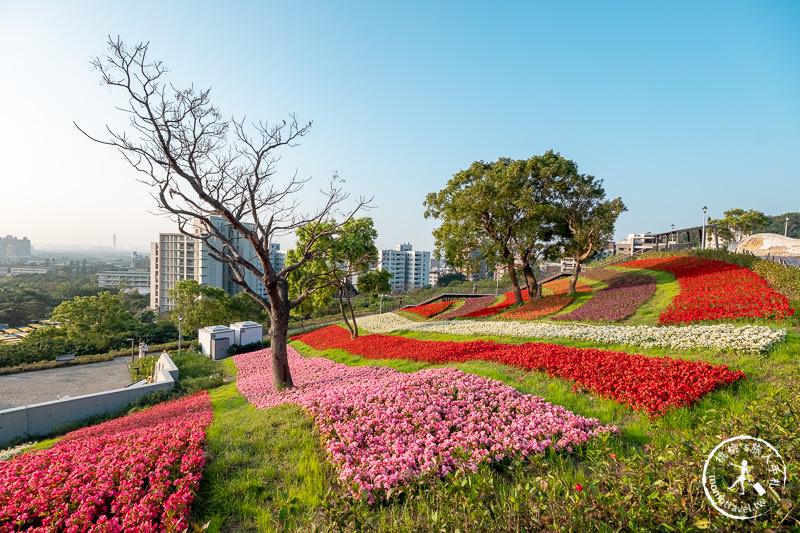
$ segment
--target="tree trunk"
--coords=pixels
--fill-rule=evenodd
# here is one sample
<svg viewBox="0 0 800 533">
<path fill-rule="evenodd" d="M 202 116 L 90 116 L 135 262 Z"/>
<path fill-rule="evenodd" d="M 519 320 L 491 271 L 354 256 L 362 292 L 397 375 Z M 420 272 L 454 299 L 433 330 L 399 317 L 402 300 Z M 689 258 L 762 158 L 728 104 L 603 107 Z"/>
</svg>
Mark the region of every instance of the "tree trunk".
<svg viewBox="0 0 800 533">
<path fill-rule="evenodd" d="M 273 384 L 274 390 L 278 391 L 294 387 L 288 362 L 287 347 L 288 327 L 289 319 L 288 282 L 284 279 L 279 279 L 269 291 L 271 310 L 270 316 L 271 348 L 273 375 Z"/>
<path fill-rule="evenodd" d="M 581 262 L 577 261 L 576 262 L 574 270 L 572 277 L 570 278 L 569 289 L 569 293 L 571 294 L 576 292 L 576 286 L 579 275 Z"/>
<path fill-rule="evenodd" d="M 522 269 L 525 277 L 528 289 L 529 298 L 532 300 L 541 297 L 541 291 L 537 281 L 530 263 L 525 262 Z"/>
<path fill-rule="evenodd" d="M 353 329 L 351 333 L 351 338 L 358 338 L 359 333 L 357 324 L 356 323 L 356 318 L 354 313 L 354 309 L 352 304 L 350 291 L 348 289 L 347 294 L 347 300 L 351 318 L 353 325 Z"/>
<path fill-rule="evenodd" d="M 523 301 L 523 299 L 518 280 L 516 274 L 514 262 L 512 257 L 512 260 L 506 264 L 509 270 L 509 274 L 515 298 L 515 304 L 521 304 Z"/>
<path fill-rule="evenodd" d="M 341 315 L 349 332 L 350 332 L 351 338 L 355 338 L 354 332 L 353 328 L 349 322 L 344 307 L 343 299 L 344 295 L 343 293 L 344 289 L 339 286 L 337 293 Z"/>
</svg>

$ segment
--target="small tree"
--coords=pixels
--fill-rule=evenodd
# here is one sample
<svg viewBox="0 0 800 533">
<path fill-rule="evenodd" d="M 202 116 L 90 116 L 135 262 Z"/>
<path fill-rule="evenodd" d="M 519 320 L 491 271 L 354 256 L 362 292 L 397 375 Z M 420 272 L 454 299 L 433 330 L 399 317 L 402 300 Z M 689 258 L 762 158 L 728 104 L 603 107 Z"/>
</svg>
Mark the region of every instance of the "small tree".
<svg viewBox="0 0 800 533">
<path fill-rule="evenodd" d="M 386 294 L 391 292 L 391 286 L 390 281 L 392 277 L 392 273 L 386 270 L 380 270 L 376 269 L 365 273 L 359 276 L 357 282 L 357 287 L 359 292 L 375 296 L 382 294 Z"/>
<path fill-rule="evenodd" d="M 338 208 L 348 197 L 333 179 L 319 209 L 304 213 L 296 196 L 306 182 L 295 175 L 282 182 L 276 179 L 277 151 L 293 146 L 310 131 L 311 123 L 300 125 L 294 115 L 273 125 L 264 122 L 248 123 L 243 119 L 224 119 L 219 109 L 211 104 L 210 90 L 177 89 L 165 81 L 167 71 L 162 62 L 149 58 L 149 43 L 140 43 L 129 49 L 120 39 L 108 39 L 109 53 L 93 62 L 104 84 L 121 91 L 127 98 L 126 112 L 130 118 L 130 132 L 108 130 L 109 136 L 104 140 L 87 135 L 95 141 L 119 149 L 130 165 L 141 173 L 142 181 L 151 186 L 158 208 L 173 217 L 181 233 L 195 237 L 194 228 L 198 225 L 206 231 L 200 235 L 213 259 L 230 266 L 232 280 L 270 313 L 273 383 L 276 389 L 293 386 L 287 355 L 287 339 L 290 311 L 318 289 L 312 285 L 290 301 L 286 276 L 316 256 L 316 240 L 333 234 L 370 200 L 360 198 L 353 209 L 341 215 L 342 222 L 332 227 L 319 223 L 333 217 Z M 310 225 L 313 229 L 304 248 L 278 272 L 270 263 L 270 245 L 277 236 L 292 234 L 296 229 Z M 266 296 L 244 282 L 247 271 L 264 285 Z M 237 251 L 240 238 L 248 243 L 255 252 L 253 257 L 245 257 Z M 218 228 L 210 219 L 219 215 L 233 230 L 233 234 Z"/>
<path fill-rule="evenodd" d="M 313 286 L 318 288 L 326 287 L 333 290 L 337 296 L 342 317 L 353 339 L 358 337 L 358 330 L 351 297 L 353 286 L 351 281 L 353 277 L 367 272 L 370 264 L 375 262 L 377 255 L 377 249 L 374 243 L 377 236 L 371 217 L 352 219 L 340 226 L 337 232 L 316 240 L 313 248 L 318 252 L 313 259 L 307 262 L 302 269 L 297 269 L 290 278 L 290 291 L 294 292 Z M 320 231 L 314 227 L 302 227 L 297 230 L 297 245 L 301 248 L 307 245 L 308 237 Z M 333 221 L 320 224 L 332 227 L 338 225 Z M 345 309 L 345 300 L 350 316 L 349 320 Z"/>
<path fill-rule="evenodd" d="M 66 335 L 68 339 L 78 341 L 87 341 L 101 349 L 106 349 L 112 346 L 119 333 L 126 331 L 134 325 L 135 319 L 126 309 L 118 297 L 107 291 L 95 296 L 76 297 L 71 301 L 66 301 L 58 305 L 53 311 L 52 320 L 58 322 L 60 328 Z"/>
<path fill-rule="evenodd" d="M 567 177 L 559 185 L 560 196 L 557 201 L 561 215 L 569 231 L 569 235 L 565 240 L 563 246 L 563 254 L 573 259 L 575 263 L 573 275 L 570 280 L 569 291 L 574 294 L 582 263 L 598 252 L 613 235 L 616 221 L 621 213 L 627 210 L 621 198 L 606 200 L 602 180 L 597 180 L 592 176 L 576 174 Z"/>
<path fill-rule="evenodd" d="M 168 291 L 168 297 L 176 303 L 171 316 L 171 320 L 175 327 L 180 327 L 179 317 L 182 317 L 182 326 L 185 332 L 196 333 L 199 328 L 213 325 L 229 323 L 234 317 L 231 312 L 231 297 L 220 288 L 201 285 L 195 280 L 187 279 L 176 282 L 174 288 Z"/>
<path fill-rule="evenodd" d="M 718 224 L 718 236 L 724 242 L 726 246 L 732 242 L 739 242 L 751 234 L 769 224 L 772 221 L 764 213 L 750 209 L 746 211 L 743 209 L 736 208 L 727 210 L 723 212 L 724 218 L 710 221 Z"/>
</svg>

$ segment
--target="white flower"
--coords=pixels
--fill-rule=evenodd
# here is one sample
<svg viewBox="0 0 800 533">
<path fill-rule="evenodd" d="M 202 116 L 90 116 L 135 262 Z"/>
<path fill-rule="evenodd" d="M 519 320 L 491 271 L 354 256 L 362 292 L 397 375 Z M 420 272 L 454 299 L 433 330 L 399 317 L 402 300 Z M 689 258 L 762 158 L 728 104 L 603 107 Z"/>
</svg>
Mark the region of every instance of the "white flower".
<svg viewBox="0 0 800 533">
<path fill-rule="evenodd" d="M 727 350 L 739 353 L 758 353 L 766 351 L 772 345 L 785 339 L 786 329 L 775 330 L 766 326 L 736 326 L 729 324 L 690 326 L 642 326 L 570 324 L 554 324 L 526 321 L 476 321 L 470 320 L 427 322 L 415 322 L 391 313 L 360 318 L 359 325 L 374 333 L 385 333 L 402 330 L 431 332 L 462 335 L 493 335 L 511 337 L 526 337 L 542 339 L 564 338 L 647 347 L 655 347 L 685 350 L 704 348 Z"/>
</svg>

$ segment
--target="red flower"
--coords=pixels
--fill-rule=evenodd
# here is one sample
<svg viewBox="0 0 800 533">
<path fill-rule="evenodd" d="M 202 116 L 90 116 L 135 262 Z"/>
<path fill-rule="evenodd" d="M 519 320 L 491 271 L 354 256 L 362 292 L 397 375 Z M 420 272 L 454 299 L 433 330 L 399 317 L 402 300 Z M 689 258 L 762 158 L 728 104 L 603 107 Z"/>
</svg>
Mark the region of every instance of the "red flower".
<svg viewBox="0 0 800 533">
<path fill-rule="evenodd" d="M 576 483 L 575 487 L 574 487 L 576 491 L 582 491 L 583 489 L 582 485 L 580 483 Z"/>
</svg>

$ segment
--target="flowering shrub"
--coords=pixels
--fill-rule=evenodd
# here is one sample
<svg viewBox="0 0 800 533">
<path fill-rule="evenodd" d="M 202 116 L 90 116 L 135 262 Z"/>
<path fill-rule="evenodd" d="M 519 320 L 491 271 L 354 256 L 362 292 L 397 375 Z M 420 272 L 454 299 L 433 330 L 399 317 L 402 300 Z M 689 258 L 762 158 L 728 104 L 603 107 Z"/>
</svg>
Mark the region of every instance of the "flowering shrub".
<svg viewBox="0 0 800 533">
<path fill-rule="evenodd" d="M 702 348 L 725 350 L 741 353 L 758 353 L 766 351 L 773 345 L 784 340 L 787 333 L 786 329 L 775 330 L 765 326 L 736 326 L 729 324 L 694 326 L 638 326 L 570 324 L 556 324 L 525 322 L 454 321 L 425 323 L 417 323 L 392 314 L 370 316 L 359 319 L 359 324 L 364 324 L 369 331 L 380 333 L 403 330 L 463 335 L 489 335 L 546 339 L 563 338 L 646 347 L 665 348 L 683 350 Z"/>
<path fill-rule="evenodd" d="M 697 321 L 726 319 L 751 318 L 783 319 L 792 315 L 796 309 L 790 307 L 787 298 L 770 288 L 764 279 L 753 272 L 741 267 L 721 261 L 689 256 L 642 259 L 619 265 L 637 268 L 646 268 L 666 271 L 672 273 L 678 280 L 681 291 L 661 314 L 659 320 L 661 324 L 689 323 Z"/>
<path fill-rule="evenodd" d="M 71 433 L 51 449 L 27 453 L 0 464 L 0 533 L 26 530 L 49 531 L 184 531 L 188 526 L 189 508 L 198 485 L 204 461 L 202 449 L 206 427 L 214 418 L 208 393 L 203 392 L 142 411 L 133 415 Z"/>
<path fill-rule="evenodd" d="M 601 396 L 613 399 L 636 410 L 643 410 L 652 415 L 659 415 L 673 408 L 692 405 L 712 390 L 745 377 L 742 371 L 730 371 L 726 365 L 715 366 L 708 363 L 663 357 L 651 357 L 614 351 L 575 348 L 543 343 L 526 343 L 519 345 L 510 345 L 481 340 L 465 342 L 441 341 L 428 341 L 376 334 L 350 339 L 349 334 L 340 326 L 330 326 L 292 338 L 320 350 L 338 348 L 360 356 L 376 359 L 392 358 L 409 359 L 436 364 L 481 360 L 496 362 L 524 369 L 546 371 L 550 376 L 570 380 Z"/>
<path fill-rule="evenodd" d="M 596 419 L 584 418 L 536 397 L 523 394 L 495 380 L 461 372 L 452 368 L 430 369 L 408 374 L 383 367 L 348 367 L 323 358 L 304 358 L 288 346 L 288 356 L 296 388 L 277 392 L 273 388 L 268 350 L 234 356 L 238 371 L 237 386 L 245 398 L 258 408 L 267 408 L 286 402 L 298 404 L 310 413 L 324 438 L 328 458 L 338 468 L 340 480 L 354 488 L 354 492 L 367 491 L 371 503 L 391 489 L 425 477 L 444 476 L 461 467 L 476 471 L 480 463 L 500 461 L 508 457 L 524 457 L 548 449 L 569 449 L 603 432 L 617 431 L 617 427 L 601 426 Z"/>
<path fill-rule="evenodd" d="M 443 311 L 453 303 L 451 300 L 447 302 L 434 302 L 429 304 L 401 309 L 404 311 L 412 313 L 425 318 L 429 318 Z"/>
<path fill-rule="evenodd" d="M 490 295 L 485 297 L 470 298 L 466 299 L 461 307 L 443 313 L 437 317 L 437 319 L 446 320 L 457 318 L 467 315 L 475 311 L 483 309 L 495 301 L 495 296 Z"/>
<path fill-rule="evenodd" d="M 518 308 L 505 313 L 499 318 L 508 319 L 533 320 L 558 312 L 572 302 L 573 297 L 567 294 L 555 294 L 551 296 L 545 296 L 541 298 L 529 301 Z"/>
<path fill-rule="evenodd" d="M 597 291 L 592 298 L 576 309 L 566 314 L 553 317 L 550 320 L 581 320 L 604 321 L 612 322 L 621 320 L 633 314 L 639 306 L 647 301 L 653 296 L 656 286 L 654 278 L 645 274 L 627 273 L 616 272 L 599 268 L 599 271 L 589 271 L 584 275 L 607 282 L 608 287 Z"/>
</svg>

